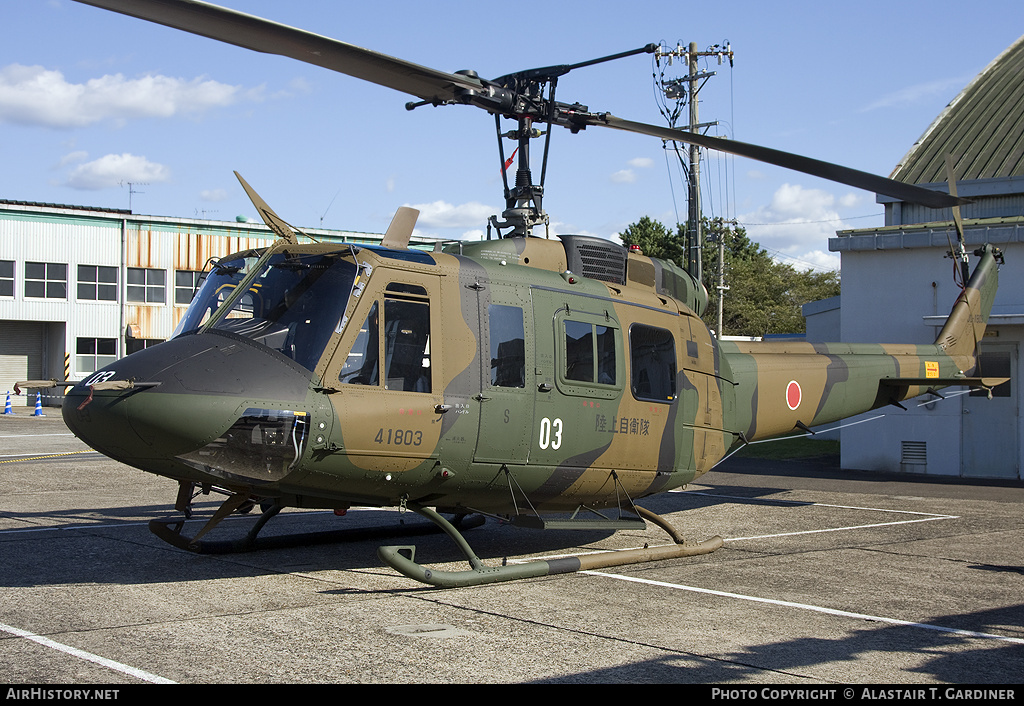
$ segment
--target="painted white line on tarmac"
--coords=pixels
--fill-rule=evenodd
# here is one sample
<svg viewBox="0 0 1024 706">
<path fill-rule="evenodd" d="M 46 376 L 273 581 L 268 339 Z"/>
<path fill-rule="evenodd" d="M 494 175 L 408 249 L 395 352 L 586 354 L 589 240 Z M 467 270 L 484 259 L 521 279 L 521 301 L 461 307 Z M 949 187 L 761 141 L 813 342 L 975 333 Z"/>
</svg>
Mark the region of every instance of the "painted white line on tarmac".
<svg viewBox="0 0 1024 706">
<path fill-rule="evenodd" d="M 580 573 L 667 588 L 773 605 L 811 611 L 839 617 L 851 618 L 900 626 L 920 628 L 953 634 L 964 637 L 989 639 L 1017 644 L 1024 644 L 1024 639 L 947 627 L 924 623 L 858 613 L 793 602 L 758 597 L 659 581 L 591 570 L 587 570 Z"/>
<path fill-rule="evenodd" d="M 784 503 L 795 505 L 834 508 L 839 509 L 922 516 L 918 519 L 903 520 L 888 522 L 790 532 L 744 537 L 726 538 L 724 542 L 736 542 L 740 541 L 812 534 L 819 533 L 856 530 L 940 520 L 959 519 L 959 516 L 882 508 L 840 505 L 796 500 L 752 498 L 741 496 L 734 496 L 696 491 L 690 491 L 692 494 L 709 497 L 741 500 L 749 502 Z"/>
<path fill-rule="evenodd" d="M 1024 645 L 1023 639 L 879 616 L 875 616 L 787 601 L 764 598 L 616 574 L 593 570 L 586 570 L 579 573 L 656 586 L 735 599 L 800 609 L 831 615 L 909 627 L 915 627 L 953 634 L 965 637 L 990 639 Z M 763 500 L 763 502 L 787 502 L 793 504 L 924 516 L 919 518 L 889 522 L 756 536 L 724 539 L 725 542 L 840 531 L 845 531 L 939 520 L 958 519 L 958 516 L 944 515 L 903 510 L 826 504 L 802 501 L 774 500 Z M 762 499 L 737 496 L 715 495 L 711 497 L 734 498 L 749 501 L 757 501 Z M 579 555 L 597 554 L 603 552 L 586 552 Z M 695 492 L 701 496 L 710 494 Z"/>
<path fill-rule="evenodd" d="M 841 531 L 850 531 L 860 529 L 873 528 L 951 519 L 958 519 L 958 516 L 933 516 L 920 519 L 903 520 L 897 521 L 831 528 L 789 532 L 745 537 L 728 538 L 723 540 L 726 542 L 735 542 L 739 541 L 782 537 Z"/>
<path fill-rule="evenodd" d="M 33 633 L 0 623 L 0 631 L 29 640 L 41 645 L 69 655 L 139 679 L 146 682 L 160 684 L 172 684 L 176 682 L 124 664 L 66 645 Z"/>
</svg>

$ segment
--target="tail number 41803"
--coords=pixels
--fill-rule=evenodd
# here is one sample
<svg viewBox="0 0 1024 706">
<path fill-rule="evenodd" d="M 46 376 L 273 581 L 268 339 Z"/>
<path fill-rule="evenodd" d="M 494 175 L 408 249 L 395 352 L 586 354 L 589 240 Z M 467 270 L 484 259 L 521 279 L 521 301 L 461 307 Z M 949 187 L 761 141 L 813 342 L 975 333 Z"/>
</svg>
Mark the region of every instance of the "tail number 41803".
<svg viewBox="0 0 1024 706">
<path fill-rule="evenodd" d="M 560 418 L 552 420 L 546 417 L 541 419 L 540 425 L 539 442 L 539 448 L 544 449 L 550 448 L 556 450 L 560 447 L 562 440 L 563 424 Z"/>
</svg>

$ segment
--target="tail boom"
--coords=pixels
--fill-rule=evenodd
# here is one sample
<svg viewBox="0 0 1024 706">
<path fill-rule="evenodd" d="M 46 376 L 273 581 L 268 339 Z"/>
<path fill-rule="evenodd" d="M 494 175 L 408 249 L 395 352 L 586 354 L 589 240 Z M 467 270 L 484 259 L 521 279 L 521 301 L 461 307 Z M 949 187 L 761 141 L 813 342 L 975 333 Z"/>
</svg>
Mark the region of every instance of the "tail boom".
<svg viewBox="0 0 1024 706">
<path fill-rule="evenodd" d="M 1004 380 L 968 376 L 975 370 L 977 342 L 982 339 L 994 298 L 998 279 L 997 250 L 987 246 L 978 251 L 982 258 L 934 344 L 859 344 L 791 342 L 719 342 L 720 349 L 732 373 L 735 415 L 726 427 L 750 441 L 791 433 L 795 430 L 829 423 L 952 385 L 991 387 Z"/>
</svg>

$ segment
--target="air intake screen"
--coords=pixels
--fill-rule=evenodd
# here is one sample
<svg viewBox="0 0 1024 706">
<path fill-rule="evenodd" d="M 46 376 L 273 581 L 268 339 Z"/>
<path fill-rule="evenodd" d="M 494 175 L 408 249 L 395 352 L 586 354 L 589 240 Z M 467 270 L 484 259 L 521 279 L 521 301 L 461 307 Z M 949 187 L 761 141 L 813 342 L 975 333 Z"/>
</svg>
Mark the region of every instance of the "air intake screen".
<svg viewBox="0 0 1024 706">
<path fill-rule="evenodd" d="M 571 271 L 585 277 L 621 285 L 625 284 L 625 276 L 627 257 L 627 251 L 621 246 L 606 240 L 589 236 L 575 235 L 561 235 L 561 239 L 565 248 L 568 266 Z"/>
</svg>

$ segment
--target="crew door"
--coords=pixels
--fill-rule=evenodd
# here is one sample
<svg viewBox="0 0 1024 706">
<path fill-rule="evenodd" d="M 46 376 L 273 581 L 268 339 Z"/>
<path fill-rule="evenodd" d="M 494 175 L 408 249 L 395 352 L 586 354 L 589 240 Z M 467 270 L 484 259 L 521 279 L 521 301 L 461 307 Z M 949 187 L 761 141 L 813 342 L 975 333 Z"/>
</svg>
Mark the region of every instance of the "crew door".
<svg viewBox="0 0 1024 706">
<path fill-rule="evenodd" d="M 536 351 L 535 356 L 537 392 L 531 447 L 531 464 L 581 470 L 593 467 L 618 436 L 632 434 L 631 419 L 618 408 L 625 380 L 622 330 L 612 305 L 605 300 L 555 292 L 533 290 L 536 327 Z"/>
<path fill-rule="evenodd" d="M 481 391 L 479 397 L 479 441 L 476 446 L 474 460 L 478 462 L 509 464 L 524 464 L 529 461 L 531 431 L 533 424 L 535 386 L 533 382 L 533 370 L 526 363 L 531 360 L 533 339 L 532 321 L 524 304 L 512 291 L 506 292 L 492 291 L 490 297 L 480 296 L 481 334 L 479 340 L 480 359 L 483 364 Z"/>
<path fill-rule="evenodd" d="M 427 274 L 400 271 L 385 278 L 378 274 L 362 294 L 360 305 L 351 318 L 361 326 L 343 364 L 333 363 L 327 374 L 327 380 L 336 380 L 339 392 L 332 396 L 340 424 L 344 450 L 352 462 L 372 470 L 409 470 L 427 459 L 436 458 L 441 426 L 443 329 L 437 304 L 439 297 L 439 277 Z"/>
</svg>

